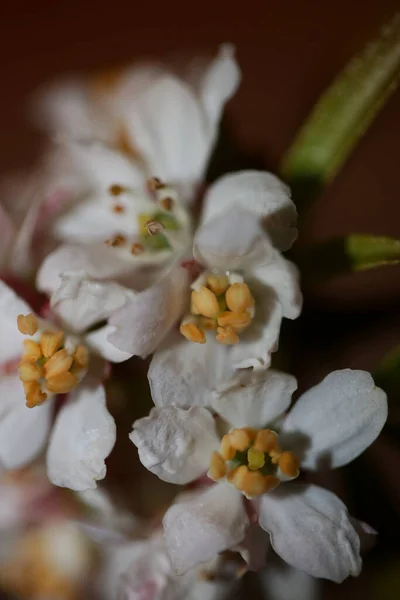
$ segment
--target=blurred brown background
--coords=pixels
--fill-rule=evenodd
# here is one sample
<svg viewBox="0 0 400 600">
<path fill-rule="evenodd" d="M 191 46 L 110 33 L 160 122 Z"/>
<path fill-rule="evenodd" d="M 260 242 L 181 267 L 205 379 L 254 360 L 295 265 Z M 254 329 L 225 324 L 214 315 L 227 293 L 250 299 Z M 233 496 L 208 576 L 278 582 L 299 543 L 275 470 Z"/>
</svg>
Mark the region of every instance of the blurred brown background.
<svg viewBox="0 0 400 600">
<path fill-rule="evenodd" d="M 234 42 L 243 75 L 242 87 L 227 108 L 227 119 L 236 146 L 275 172 L 286 148 L 319 95 L 352 56 L 362 49 L 399 7 L 398 0 L 339 0 L 327 3 L 320 0 L 288 1 L 219 2 L 208 0 L 196 3 L 179 2 L 153 3 L 93 0 L 43 1 L 7 3 L 0 22 L 0 63 L 1 75 L 0 114 L 0 176 L 12 169 L 28 166 L 39 156 L 39 137 L 27 127 L 26 107 L 29 97 L 37 86 L 58 75 L 101 69 L 129 61 L 178 51 L 213 52 L 220 42 Z M 296 333 L 293 368 L 303 387 L 314 382 L 332 369 L 347 366 L 373 370 L 384 352 L 400 342 L 400 269 L 398 265 L 343 278 L 307 291 L 304 317 L 291 331 Z M 366 232 L 400 237 L 400 198 L 399 187 L 400 94 L 396 91 L 340 175 L 308 213 L 301 234 L 303 241 L 309 242 L 348 232 Z M 373 446 L 362 463 L 358 461 L 338 479 L 325 481 L 350 503 L 353 513 L 381 530 L 381 540 L 362 578 L 339 587 L 331 586 L 338 593 L 363 593 L 365 598 L 382 598 L 390 600 L 400 597 L 400 583 L 391 585 L 385 591 L 375 578 L 391 579 L 386 574 L 398 550 L 398 517 L 400 506 L 398 414 L 399 397 L 391 398 L 392 408 L 390 426 L 385 436 Z"/>
</svg>

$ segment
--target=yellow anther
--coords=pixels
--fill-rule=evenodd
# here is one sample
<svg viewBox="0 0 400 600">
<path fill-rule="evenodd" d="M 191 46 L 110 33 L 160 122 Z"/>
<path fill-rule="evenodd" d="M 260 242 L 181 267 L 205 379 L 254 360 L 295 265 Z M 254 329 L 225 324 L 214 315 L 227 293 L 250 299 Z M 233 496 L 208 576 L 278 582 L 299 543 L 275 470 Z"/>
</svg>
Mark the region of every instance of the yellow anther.
<svg viewBox="0 0 400 600">
<path fill-rule="evenodd" d="M 61 331 L 56 332 L 48 331 L 44 331 L 41 337 L 40 344 L 41 349 L 43 353 L 44 357 L 49 358 L 58 350 L 62 343 L 64 338 L 64 333 Z"/>
<path fill-rule="evenodd" d="M 163 197 L 160 201 L 160 204 L 163 209 L 167 211 L 171 211 L 173 207 L 174 203 L 173 199 L 169 196 L 164 198 Z"/>
<path fill-rule="evenodd" d="M 35 363 L 22 361 L 19 364 L 19 376 L 21 381 L 25 382 L 36 381 L 40 379 L 42 375 L 42 370 L 40 366 Z"/>
<path fill-rule="evenodd" d="M 35 362 L 42 357 L 42 352 L 39 344 L 34 341 L 26 338 L 23 342 L 25 347 L 25 350 L 22 356 L 22 360 L 25 361 Z"/>
<path fill-rule="evenodd" d="M 220 445 L 220 453 L 224 459 L 225 461 L 232 460 L 234 457 L 236 453 L 236 449 L 231 445 L 231 439 L 229 434 L 223 436 Z"/>
<path fill-rule="evenodd" d="M 53 378 L 52 379 L 68 371 L 72 365 L 73 359 L 64 348 L 56 352 L 52 357 L 48 359 L 43 368 L 45 379 Z"/>
<path fill-rule="evenodd" d="M 254 449 L 263 453 L 280 452 L 278 441 L 278 437 L 276 433 L 268 429 L 264 429 L 257 432 L 253 446 Z"/>
<path fill-rule="evenodd" d="M 195 316 L 200 315 L 200 314 L 196 306 L 193 301 L 192 297 L 191 296 L 190 307 L 190 313 Z"/>
<path fill-rule="evenodd" d="M 67 393 L 71 391 L 78 383 L 78 379 L 75 374 L 68 371 L 61 374 L 57 376 L 46 379 L 46 386 L 48 391 L 53 393 L 60 394 Z"/>
<path fill-rule="evenodd" d="M 249 287 L 244 283 L 233 283 L 227 290 L 225 296 L 228 308 L 232 311 L 237 313 L 241 313 L 251 306 L 253 301 L 251 293 Z"/>
<path fill-rule="evenodd" d="M 245 484 L 245 480 L 247 475 L 250 471 L 246 465 L 242 465 L 228 472 L 227 476 L 227 480 L 234 485 L 237 489 L 242 490 Z"/>
<path fill-rule="evenodd" d="M 88 350 L 84 345 L 80 344 L 76 346 L 73 355 L 74 367 L 83 368 L 87 368 L 89 361 L 89 354 Z"/>
<path fill-rule="evenodd" d="M 212 292 L 218 296 L 226 291 L 229 285 L 229 278 L 225 275 L 216 275 L 212 274 L 207 277 L 206 282 L 207 280 L 207 285 Z"/>
<path fill-rule="evenodd" d="M 216 330 L 218 326 L 217 321 L 218 320 L 206 317 L 200 317 L 199 319 L 199 323 L 202 329 L 207 330 Z"/>
<path fill-rule="evenodd" d="M 206 336 L 204 331 L 200 330 L 198 326 L 195 323 L 191 322 L 186 324 L 182 324 L 180 327 L 180 331 L 183 336 L 187 339 L 192 342 L 199 343 L 206 343 Z"/>
<path fill-rule="evenodd" d="M 251 437 L 246 429 L 232 429 L 228 435 L 230 443 L 233 448 L 238 451 L 242 451 L 246 450 L 249 446 L 251 442 Z"/>
<path fill-rule="evenodd" d="M 127 241 L 126 238 L 122 235 L 117 235 L 112 238 L 108 240 L 106 240 L 105 244 L 112 247 L 124 247 Z"/>
<path fill-rule="evenodd" d="M 32 313 L 27 314 L 29 315 L 24 315 L 20 314 L 17 318 L 17 327 L 21 334 L 33 336 L 37 332 L 38 328 L 38 322 L 37 317 Z"/>
<path fill-rule="evenodd" d="M 222 327 L 230 326 L 235 330 L 240 330 L 248 326 L 252 320 L 249 312 L 243 312 L 239 313 L 227 311 L 221 314 L 218 318 L 218 324 Z"/>
<path fill-rule="evenodd" d="M 264 475 L 259 471 L 250 471 L 244 464 L 228 474 L 227 478 L 236 488 L 244 493 L 249 498 L 261 495 L 270 491 L 279 485 L 280 481 L 278 478 L 270 475 Z"/>
<path fill-rule="evenodd" d="M 26 399 L 26 405 L 28 408 L 32 408 L 41 404 L 47 399 L 47 394 L 42 392 L 41 386 L 38 382 L 34 382 L 25 382 L 23 383 Z"/>
<path fill-rule="evenodd" d="M 142 244 L 138 243 L 133 243 L 131 247 L 131 254 L 136 255 L 142 254 L 145 250 L 144 246 Z"/>
<path fill-rule="evenodd" d="M 297 477 L 299 472 L 299 468 L 300 464 L 298 459 L 292 452 L 288 451 L 283 451 L 279 458 L 279 465 L 280 469 L 286 476 L 293 477 Z"/>
<path fill-rule="evenodd" d="M 108 192 L 113 196 L 118 196 L 125 192 L 126 190 L 127 189 L 123 186 L 119 184 L 114 184 L 110 186 Z"/>
<path fill-rule="evenodd" d="M 191 296 L 191 300 L 194 306 L 198 313 L 206 317 L 212 318 L 216 318 L 219 312 L 219 308 L 218 301 L 215 294 L 205 286 L 202 286 L 199 291 L 193 290 Z"/>
<path fill-rule="evenodd" d="M 247 452 L 248 467 L 251 471 L 255 471 L 262 468 L 265 464 L 265 454 L 262 452 L 251 447 Z"/>
<path fill-rule="evenodd" d="M 220 479 L 226 475 L 226 465 L 224 460 L 222 456 L 218 452 L 214 451 L 211 457 L 209 470 L 208 472 L 208 476 L 215 481 Z"/>
<path fill-rule="evenodd" d="M 233 345 L 239 343 L 239 337 L 232 327 L 218 327 L 217 330 L 216 340 L 220 343 L 226 345 Z"/>
</svg>

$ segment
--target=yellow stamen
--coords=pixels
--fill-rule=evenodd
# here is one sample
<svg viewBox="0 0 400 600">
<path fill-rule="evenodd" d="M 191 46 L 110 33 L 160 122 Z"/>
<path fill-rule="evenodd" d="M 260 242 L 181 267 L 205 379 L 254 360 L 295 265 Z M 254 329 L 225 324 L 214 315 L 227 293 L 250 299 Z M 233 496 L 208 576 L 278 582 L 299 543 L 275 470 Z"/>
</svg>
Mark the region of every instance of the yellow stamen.
<svg viewBox="0 0 400 600">
<path fill-rule="evenodd" d="M 234 485 L 237 489 L 241 490 L 245 484 L 245 480 L 246 476 L 249 471 L 248 467 L 246 465 L 242 465 L 228 472 L 227 476 L 227 480 Z"/>
<path fill-rule="evenodd" d="M 220 448 L 220 453 L 224 459 L 224 460 L 228 461 L 233 459 L 236 453 L 236 449 L 231 445 L 231 439 L 229 434 L 223 436 L 221 441 Z"/>
<path fill-rule="evenodd" d="M 153 192 L 159 189 L 166 187 L 164 183 L 158 178 L 154 177 L 149 179 L 148 178 L 147 185 L 150 192 Z"/>
<path fill-rule="evenodd" d="M 252 305 L 252 296 L 249 287 L 244 283 L 233 283 L 227 290 L 225 296 L 228 308 L 232 311 L 236 313 L 240 313 L 244 311 Z"/>
<path fill-rule="evenodd" d="M 38 328 L 38 322 L 37 317 L 32 313 L 27 314 L 29 315 L 24 315 L 20 314 L 17 318 L 17 327 L 21 334 L 33 336 L 37 332 Z"/>
<path fill-rule="evenodd" d="M 80 344 L 78 345 L 77 345 L 74 351 L 73 356 L 74 366 L 78 367 L 79 368 L 87 368 L 89 361 L 89 354 L 88 350 L 84 345 Z"/>
<path fill-rule="evenodd" d="M 229 285 L 229 278 L 225 275 L 209 275 L 207 278 L 207 285 L 211 290 L 215 294 L 218 296 L 226 291 Z"/>
<path fill-rule="evenodd" d="M 35 363 L 21 361 L 19 364 L 19 376 L 21 381 L 25 382 L 36 381 L 40 379 L 42 375 L 42 370 L 40 366 Z"/>
<path fill-rule="evenodd" d="M 249 497 L 255 497 L 264 494 L 278 486 L 280 482 L 278 478 L 270 475 L 264 475 L 259 471 L 251 471 L 243 464 L 228 475 L 228 480 L 239 490 Z"/>
<path fill-rule="evenodd" d="M 208 473 L 208 476 L 215 481 L 220 479 L 226 475 L 226 467 L 225 462 L 222 456 L 218 452 L 214 451 L 211 457 L 210 465 Z"/>
<path fill-rule="evenodd" d="M 206 343 L 206 336 L 204 331 L 200 330 L 198 326 L 195 323 L 191 322 L 186 324 L 182 324 L 180 327 L 180 331 L 183 336 L 187 339 L 192 342 L 199 343 Z"/>
<path fill-rule="evenodd" d="M 214 293 L 206 287 L 202 286 L 199 291 L 193 290 L 191 295 L 191 299 L 193 304 L 197 310 L 200 315 L 211 318 L 216 318 L 219 312 L 219 308 L 218 301 Z"/>
<path fill-rule="evenodd" d="M 64 338 L 64 333 L 61 331 L 56 332 L 48 331 L 44 331 L 41 337 L 40 344 L 41 349 L 43 353 L 44 357 L 49 358 L 58 350 L 62 343 Z"/>
<path fill-rule="evenodd" d="M 221 314 L 218 318 L 218 324 L 222 327 L 231 326 L 234 330 L 238 329 L 240 330 L 246 327 L 250 324 L 251 320 L 251 316 L 249 312 L 245 312 L 239 313 L 227 311 Z"/>
<path fill-rule="evenodd" d="M 256 435 L 253 447 L 257 451 L 265 453 L 276 452 L 280 452 L 278 441 L 278 437 L 276 433 L 272 431 L 267 429 L 259 430 Z"/>
<path fill-rule="evenodd" d="M 44 373 L 46 379 L 52 378 L 53 379 L 63 373 L 67 372 L 70 368 L 73 361 L 73 357 L 69 355 L 65 349 L 57 351 L 44 365 L 43 369 Z"/>
<path fill-rule="evenodd" d="M 32 382 L 24 382 L 23 385 L 25 393 L 26 399 L 26 405 L 28 408 L 32 408 L 41 404 L 47 399 L 47 394 L 42 392 L 41 385 L 37 382 L 30 381 Z"/>
<path fill-rule="evenodd" d="M 230 327 L 218 327 L 217 332 L 216 338 L 219 343 L 226 345 L 233 345 L 239 343 L 239 337 L 235 331 Z"/>
<path fill-rule="evenodd" d="M 35 362 L 42 357 L 42 352 L 39 344 L 34 341 L 26 338 L 23 342 L 25 347 L 25 351 L 22 356 L 22 360 L 25 361 Z"/>
<path fill-rule="evenodd" d="M 109 187 L 109 193 L 113 196 L 118 196 L 125 192 L 126 190 L 127 189 L 123 186 L 118 184 L 114 184 Z"/>
<path fill-rule="evenodd" d="M 299 472 L 299 468 L 300 464 L 298 459 L 292 452 L 288 451 L 283 451 L 279 458 L 279 466 L 282 472 L 286 475 L 290 477 L 297 477 Z"/>
<path fill-rule="evenodd" d="M 211 318 L 205 317 L 200 317 L 199 319 L 199 323 L 202 329 L 207 330 L 216 330 L 218 326 L 216 320 Z"/>
<path fill-rule="evenodd" d="M 167 211 L 171 211 L 173 207 L 174 202 L 172 198 L 168 196 L 168 197 L 163 198 L 160 200 L 160 204 L 163 209 Z"/>
<path fill-rule="evenodd" d="M 49 392 L 58 394 L 62 394 L 70 392 L 78 383 L 78 379 L 75 374 L 69 372 L 65 372 L 55 377 L 48 378 L 46 382 L 46 386 Z"/>
<path fill-rule="evenodd" d="M 144 246 L 142 244 L 138 243 L 134 243 L 131 247 L 131 254 L 136 255 L 142 254 L 145 250 Z"/>
<path fill-rule="evenodd" d="M 265 464 L 265 454 L 257 450 L 252 446 L 247 452 L 247 456 L 248 464 L 250 470 L 255 471 L 262 468 Z"/>
<path fill-rule="evenodd" d="M 251 442 L 251 437 L 246 429 L 232 429 L 228 435 L 229 437 L 230 443 L 233 448 L 238 451 L 242 451 L 246 450 L 249 446 Z"/>
<path fill-rule="evenodd" d="M 112 247 L 124 247 L 127 241 L 126 238 L 122 235 L 116 235 L 115 237 L 108 240 L 106 240 L 105 244 Z"/>
</svg>

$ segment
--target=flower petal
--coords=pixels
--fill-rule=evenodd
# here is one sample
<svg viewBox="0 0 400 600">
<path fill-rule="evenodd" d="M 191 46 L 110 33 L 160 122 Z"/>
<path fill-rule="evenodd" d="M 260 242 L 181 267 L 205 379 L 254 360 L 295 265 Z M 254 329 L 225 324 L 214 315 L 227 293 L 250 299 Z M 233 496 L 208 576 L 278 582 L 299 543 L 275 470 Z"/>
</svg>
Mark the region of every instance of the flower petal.
<svg viewBox="0 0 400 600">
<path fill-rule="evenodd" d="M 196 344 L 188 341 L 178 332 L 171 332 L 162 345 L 156 351 L 150 364 L 148 375 L 153 401 L 157 407 L 172 405 L 187 407 L 195 405 L 204 406 L 210 406 L 212 390 L 218 387 L 232 376 L 232 370 L 228 349 L 209 338 L 206 344 Z"/>
<path fill-rule="evenodd" d="M 245 209 L 254 212 L 261 221 L 276 247 L 281 250 L 288 250 L 297 237 L 296 221 L 297 217 L 296 208 L 290 197 L 290 189 L 274 175 L 268 172 L 247 170 L 236 173 L 230 173 L 220 178 L 209 189 L 204 199 L 202 220 L 205 222 L 225 212 L 240 209 Z"/>
<path fill-rule="evenodd" d="M 266 371 L 256 372 L 239 372 L 237 379 L 230 388 L 220 392 L 213 392 L 211 407 L 234 427 L 251 427 L 264 428 L 287 410 L 290 405 L 292 393 L 297 389 L 297 381 L 293 376 L 271 369 Z"/>
<path fill-rule="evenodd" d="M 152 353 L 182 314 L 187 300 L 188 275 L 186 270 L 177 265 L 170 270 L 160 281 L 148 289 L 133 296 L 122 308 L 112 315 L 108 323 L 117 329 L 107 339 L 119 349 L 141 357 L 145 357 Z"/>
<path fill-rule="evenodd" d="M 20 333 L 17 326 L 17 318 L 19 314 L 27 315 L 33 311 L 28 304 L 16 295 L 14 291 L 2 281 L 0 279 L 0 329 L 1 333 L 0 338 L 0 364 L 19 357 L 23 350 L 23 341 L 26 337 Z"/>
<path fill-rule="evenodd" d="M 193 481 L 202 475 L 208 468 L 212 452 L 218 448 L 219 440 L 216 431 L 213 417 L 207 409 L 200 407 L 192 407 L 187 410 L 172 406 L 161 408 L 153 408 L 149 416 L 135 421 L 130 438 L 133 443 L 138 447 L 139 457 L 144 466 L 163 480 L 172 483 L 183 484 Z"/>
<path fill-rule="evenodd" d="M 315 578 L 304 572 L 284 564 L 268 564 L 268 568 L 263 571 L 260 575 L 261 583 L 268 600 L 317 600 L 321 597 L 320 582 Z"/>
<path fill-rule="evenodd" d="M 47 465 L 48 475 L 53 484 L 79 491 L 95 488 L 99 479 L 103 479 L 106 474 L 105 458 L 109 455 L 114 445 L 116 437 L 116 427 L 113 419 L 107 410 L 106 405 L 105 391 L 102 385 L 91 381 L 86 377 L 76 390 L 70 394 L 68 400 L 58 414 L 52 433 L 47 454 Z"/>
<path fill-rule="evenodd" d="M 25 394 L 22 384 L 17 375 L 10 375 L 0 377 L 0 468 L 13 469 L 23 467 L 35 459 L 43 449 L 50 431 L 53 408 L 53 402 L 49 400 L 42 405 L 32 408 L 27 408 Z"/>
<path fill-rule="evenodd" d="M 328 462 L 332 469 L 346 464 L 361 454 L 378 436 L 387 418 L 387 400 L 385 392 L 376 386 L 370 374 L 364 371 L 346 369 L 332 372 L 319 384 L 309 390 L 300 397 L 284 422 L 282 432 L 292 439 L 301 454 L 301 446 L 305 451 L 302 461 L 302 467 L 315 470 L 320 463 Z"/>
<path fill-rule="evenodd" d="M 195 500 L 173 505 L 167 512 L 163 520 L 166 544 L 168 553 L 175 571 L 180 575 L 199 564 L 210 560 L 218 553 L 238 545 L 244 538 L 249 521 L 245 509 L 242 494 L 226 483 L 217 483 Z"/>
<path fill-rule="evenodd" d="M 109 341 L 109 337 L 116 331 L 116 327 L 109 325 L 105 325 L 85 335 L 85 342 L 89 348 L 98 354 L 103 358 L 113 363 L 118 363 L 123 362 L 132 357 L 132 353 L 127 352 L 120 350 Z"/>
<path fill-rule="evenodd" d="M 362 560 L 359 554 L 360 540 L 349 519 L 346 507 L 336 495 L 317 486 L 291 483 L 280 487 L 272 492 L 261 497 L 259 512 L 259 522 L 262 528 L 269 532 L 274 550 L 289 564 L 315 577 L 325 578 L 340 583 L 350 575 L 356 576 L 360 573 Z"/>
</svg>

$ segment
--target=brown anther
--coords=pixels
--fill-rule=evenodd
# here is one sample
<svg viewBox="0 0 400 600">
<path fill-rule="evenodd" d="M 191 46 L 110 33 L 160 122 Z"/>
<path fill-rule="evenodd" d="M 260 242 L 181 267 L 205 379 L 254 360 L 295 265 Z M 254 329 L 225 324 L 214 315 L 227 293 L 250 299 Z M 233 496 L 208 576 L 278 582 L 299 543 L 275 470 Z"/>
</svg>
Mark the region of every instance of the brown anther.
<svg viewBox="0 0 400 600">
<path fill-rule="evenodd" d="M 158 178 L 154 177 L 147 180 L 148 191 L 153 192 L 159 189 L 166 187 L 164 183 Z"/>
<path fill-rule="evenodd" d="M 111 240 L 111 244 L 110 245 L 114 247 L 121 247 L 125 245 L 127 240 L 126 240 L 125 236 L 121 235 L 117 235 Z"/>
<path fill-rule="evenodd" d="M 226 345 L 233 345 L 239 343 L 239 337 L 232 327 L 218 327 L 217 330 L 216 340 L 220 343 Z"/>
<path fill-rule="evenodd" d="M 237 313 L 241 313 L 251 306 L 253 301 L 251 293 L 249 287 L 244 283 L 233 283 L 227 290 L 225 296 L 227 305 L 230 310 Z"/>
<path fill-rule="evenodd" d="M 251 442 L 251 438 L 248 432 L 244 429 L 232 429 L 228 435 L 229 437 L 231 446 L 236 450 L 241 452 L 247 449 Z"/>
<path fill-rule="evenodd" d="M 204 331 L 200 330 L 198 326 L 195 323 L 191 322 L 186 324 L 181 324 L 180 329 L 181 334 L 187 339 L 192 342 L 199 343 L 206 343 L 206 336 Z"/>
<path fill-rule="evenodd" d="M 214 451 L 211 457 L 209 470 L 208 472 L 208 476 L 215 481 L 219 480 L 226 475 L 226 465 L 224 460 L 222 456 L 218 452 Z"/>
<path fill-rule="evenodd" d="M 240 330 L 248 326 L 252 320 L 249 312 L 245 312 L 239 313 L 227 311 L 218 316 L 218 324 L 222 327 L 231 326 L 235 331 L 236 329 Z"/>
<path fill-rule="evenodd" d="M 37 332 L 38 328 L 38 322 L 37 317 L 32 313 L 27 314 L 29 315 L 24 315 L 20 314 L 17 318 L 17 327 L 21 334 L 33 336 Z"/>
<path fill-rule="evenodd" d="M 276 452 L 280 452 L 278 441 L 278 437 L 276 433 L 268 429 L 264 429 L 259 431 L 256 435 L 255 440 L 253 446 L 255 450 L 265 453 L 270 453 L 274 451 Z"/>
<path fill-rule="evenodd" d="M 46 386 L 48 391 L 53 393 L 60 394 L 67 393 L 71 391 L 78 383 L 78 379 L 75 374 L 68 371 L 61 374 L 55 377 L 48 378 L 46 381 Z"/>
<path fill-rule="evenodd" d="M 73 355 L 74 366 L 75 366 L 82 369 L 87 368 L 89 361 L 89 352 L 85 345 L 79 344 L 78 344 L 75 349 Z"/>
<path fill-rule="evenodd" d="M 298 459 L 292 452 L 288 451 L 283 451 L 279 458 L 279 467 L 283 474 L 290 477 L 296 477 L 299 472 L 299 468 L 300 464 Z"/>
<path fill-rule="evenodd" d="M 49 331 L 45 331 L 42 335 L 40 341 L 40 346 L 42 351 L 45 358 L 50 358 L 59 348 L 61 346 L 64 339 L 64 333 L 61 331 L 55 332 Z"/>
<path fill-rule="evenodd" d="M 26 405 L 28 408 L 32 408 L 41 404 L 47 399 L 47 394 L 43 392 L 39 383 L 35 382 L 25 382 L 23 385 L 26 398 Z"/>
<path fill-rule="evenodd" d="M 125 212 L 125 207 L 121 204 L 116 204 L 112 206 L 112 211 L 115 213 L 119 214 Z"/>
<path fill-rule="evenodd" d="M 207 285 L 211 290 L 213 292 L 218 296 L 226 291 L 229 285 L 229 278 L 225 275 L 212 275 L 207 276 Z"/>
<path fill-rule="evenodd" d="M 199 291 L 193 289 L 191 296 L 191 301 L 195 308 L 197 309 L 198 313 L 206 317 L 212 318 L 216 318 L 219 312 L 219 306 L 218 301 L 214 293 L 206 287 L 202 286 Z"/>
<path fill-rule="evenodd" d="M 72 365 L 73 359 L 64 348 L 56 352 L 44 365 L 43 369 L 44 375 L 46 379 L 54 378 L 68 371 Z"/>
<path fill-rule="evenodd" d="M 167 211 L 171 211 L 173 207 L 174 203 L 174 202 L 173 198 L 169 197 L 162 198 L 160 201 L 160 204 L 163 209 Z"/>
<path fill-rule="evenodd" d="M 216 330 L 218 325 L 216 319 L 214 319 L 206 317 L 200 317 L 199 319 L 199 323 L 202 329 L 207 330 Z"/>
<path fill-rule="evenodd" d="M 222 438 L 220 445 L 220 453 L 224 459 L 225 461 L 232 460 L 234 457 L 236 453 L 236 449 L 231 445 L 231 439 L 229 434 L 225 434 Z"/>
<path fill-rule="evenodd" d="M 131 254 L 136 255 L 142 254 L 145 250 L 144 246 L 142 244 L 138 243 L 133 243 L 131 247 Z"/>
<path fill-rule="evenodd" d="M 35 381 L 39 380 L 42 376 L 42 370 L 40 366 L 33 362 L 29 362 L 21 361 L 18 368 L 19 372 L 19 377 L 21 381 L 26 382 Z"/>
<path fill-rule="evenodd" d="M 156 220 L 150 220 L 145 223 L 145 227 L 149 235 L 152 236 L 157 234 L 165 229 L 163 224 Z"/>
<path fill-rule="evenodd" d="M 22 360 L 25 361 L 35 362 L 42 357 L 42 352 L 39 344 L 35 341 L 28 339 L 23 340 L 25 350 L 22 356 Z"/>
<path fill-rule="evenodd" d="M 125 192 L 126 190 L 127 189 L 123 186 L 119 184 L 114 184 L 110 186 L 108 192 L 113 196 L 118 196 Z"/>
</svg>

